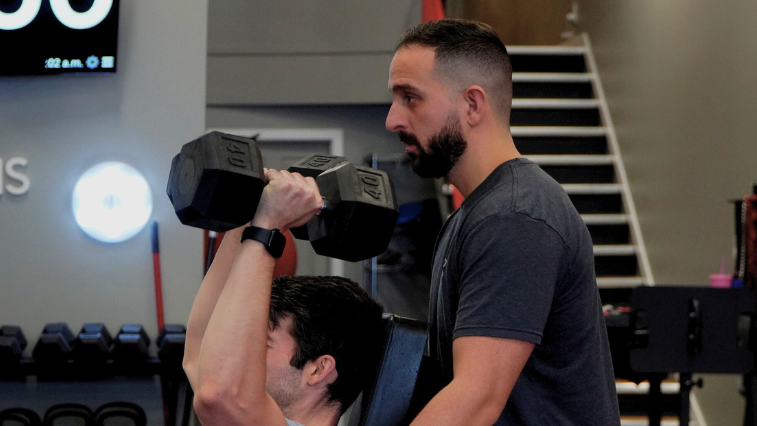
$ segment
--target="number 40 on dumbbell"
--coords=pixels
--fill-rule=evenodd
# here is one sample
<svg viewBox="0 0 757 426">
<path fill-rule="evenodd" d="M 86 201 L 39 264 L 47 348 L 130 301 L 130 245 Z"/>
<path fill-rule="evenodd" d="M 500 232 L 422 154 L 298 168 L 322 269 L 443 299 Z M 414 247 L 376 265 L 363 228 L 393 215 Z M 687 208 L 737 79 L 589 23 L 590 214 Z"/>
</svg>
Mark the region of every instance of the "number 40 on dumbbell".
<svg viewBox="0 0 757 426">
<path fill-rule="evenodd" d="M 288 170 L 315 179 L 324 202 L 324 210 L 308 222 L 305 229 L 293 230 L 294 237 L 308 239 L 317 254 L 350 261 L 368 259 L 386 250 L 399 214 L 396 198 L 392 183 L 385 172 L 352 164 L 343 157 L 313 154 L 292 165 Z M 246 224 L 253 218 L 267 180 L 264 174 L 261 154 L 255 140 L 219 132 L 211 132 L 183 146 L 180 153 L 173 158 L 167 189 L 167 193 L 181 222 L 186 225 L 219 232 L 223 232 Z"/>
</svg>

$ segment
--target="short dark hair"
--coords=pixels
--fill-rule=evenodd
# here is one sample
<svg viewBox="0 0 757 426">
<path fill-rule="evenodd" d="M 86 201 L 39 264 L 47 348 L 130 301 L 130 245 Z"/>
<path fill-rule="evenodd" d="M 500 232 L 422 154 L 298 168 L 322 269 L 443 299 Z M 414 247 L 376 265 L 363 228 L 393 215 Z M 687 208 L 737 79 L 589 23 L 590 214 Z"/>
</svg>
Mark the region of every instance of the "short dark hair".
<svg viewBox="0 0 757 426">
<path fill-rule="evenodd" d="M 378 363 L 383 336 L 382 317 L 383 308 L 375 301 L 356 282 L 340 277 L 302 276 L 291 277 L 284 275 L 273 281 L 269 315 L 272 328 L 276 327 L 282 318 L 288 315 L 293 319 L 290 332 L 296 343 L 296 351 L 290 362 L 293 367 L 301 370 L 306 363 L 324 355 L 334 356 L 338 378 L 328 386 L 329 401 L 339 401 L 342 415 L 373 376 Z"/>
<path fill-rule="evenodd" d="M 433 48 L 435 52 L 435 65 L 440 74 L 454 84 L 459 85 L 456 89 L 462 90 L 474 84 L 481 86 L 492 100 L 495 107 L 509 122 L 512 98 L 512 69 L 507 49 L 493 28 L 485 23 L 459 19 L 445 19 L 436 21 L 423 23 L 405 31 L 395 49 L 417 45 Z"/>
</svg>

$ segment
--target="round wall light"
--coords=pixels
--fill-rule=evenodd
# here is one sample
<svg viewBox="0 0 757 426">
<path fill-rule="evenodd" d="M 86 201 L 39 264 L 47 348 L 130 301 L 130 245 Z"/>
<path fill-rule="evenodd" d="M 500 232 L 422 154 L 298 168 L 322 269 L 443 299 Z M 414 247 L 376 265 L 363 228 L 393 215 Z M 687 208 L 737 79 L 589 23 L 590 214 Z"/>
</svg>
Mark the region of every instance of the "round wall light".
<svg viewBox="0 0 757 426">
<path fill-rule="evenodd" d="M 73 195 L 73 212 L 77 223 L 86 234 L 99 241 L 109 243 L 116 243 L 124 241 L 136 235 L 148 223 L 152 210 L 152 197 L 150 189 L 144 177 L 133 167 L 121 162 L 105 162 L 96 165 L 86 171 L 77 181 Z"/>
</svg>

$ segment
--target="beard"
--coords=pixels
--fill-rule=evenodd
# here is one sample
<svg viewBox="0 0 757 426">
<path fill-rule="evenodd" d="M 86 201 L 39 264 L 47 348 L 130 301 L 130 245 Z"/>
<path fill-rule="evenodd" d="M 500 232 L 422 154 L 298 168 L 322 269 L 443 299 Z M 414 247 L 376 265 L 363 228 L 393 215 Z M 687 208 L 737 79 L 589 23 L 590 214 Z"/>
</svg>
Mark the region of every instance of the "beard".
<svg viewBox="0 0 757 426">
<path fill-rule="evenodd" d="M 430 137 L 427 149 L 422 147 L 416 136 L 403 131 L 399 132 L 400 141 L 408 145 L 415 145 L 420 153 L 408 153 L 412 163 L 412 169 L 418 176 L 426 178 L 440 178 L 448 175 L 451 170 L 465 151 L 467 146 L 467 142 L 462 134 L 459 118 L 450 113 L 441 130 Z"/>
<path fill-rule="evenodd" d="M 293 368 L 280 371 L 274 375 L 268 375 L 266 382 L 266 390 L 279 407 L 284 415 L 288 417 L 290 414 L 290 407 L 302 397 L 302 389 L 300 388 L 301 374 L 301 370 Z"/>
</svg>

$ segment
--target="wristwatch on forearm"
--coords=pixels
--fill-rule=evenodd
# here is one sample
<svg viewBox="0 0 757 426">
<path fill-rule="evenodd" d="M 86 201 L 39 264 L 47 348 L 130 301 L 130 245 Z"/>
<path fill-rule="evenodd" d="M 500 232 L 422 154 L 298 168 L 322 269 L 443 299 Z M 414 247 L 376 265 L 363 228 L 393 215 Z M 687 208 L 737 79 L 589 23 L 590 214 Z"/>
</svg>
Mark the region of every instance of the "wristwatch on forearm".
<svg viewBox="0 0 757 426">
<path fill-rule="evenodd" d="M 242 234 L 241 239 L 242 242 L 248 239 L 252 239 L 262 243 L 265 247 L 268 253 L 275 258 L 281 257 L 286 243 L 286 239 L 279 229 L 266 229 L 254 226 L 250 226 L 245 228 Z"/>
</svg>

